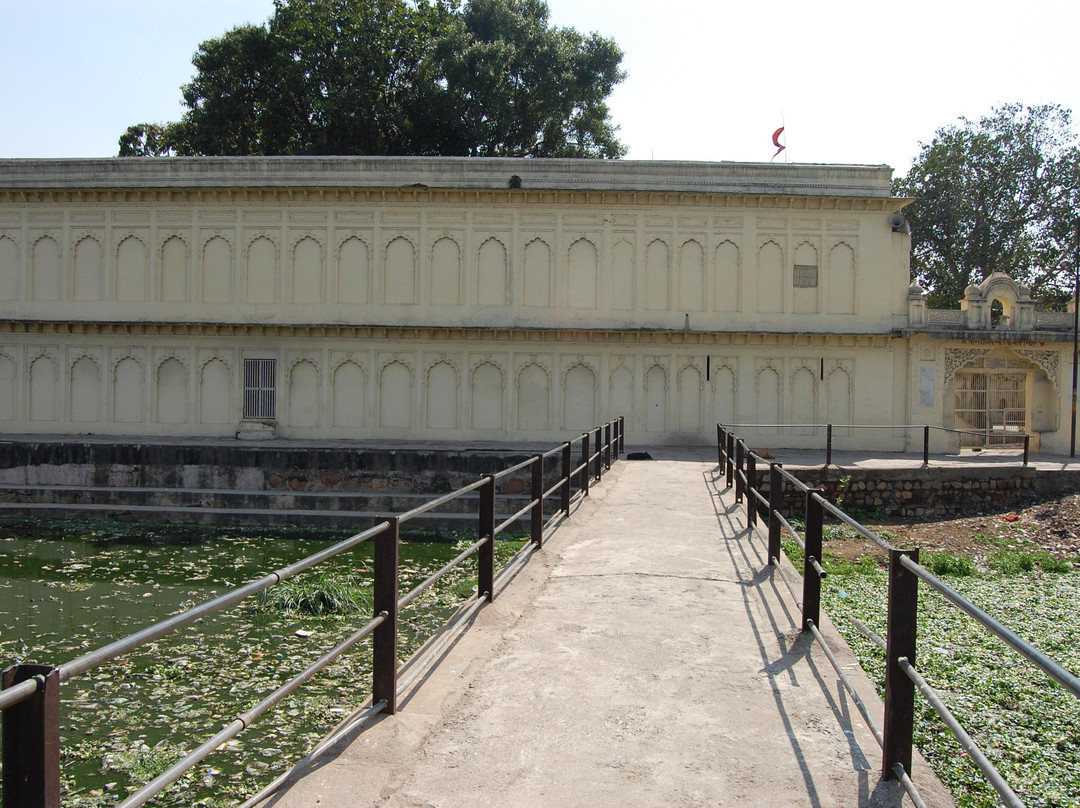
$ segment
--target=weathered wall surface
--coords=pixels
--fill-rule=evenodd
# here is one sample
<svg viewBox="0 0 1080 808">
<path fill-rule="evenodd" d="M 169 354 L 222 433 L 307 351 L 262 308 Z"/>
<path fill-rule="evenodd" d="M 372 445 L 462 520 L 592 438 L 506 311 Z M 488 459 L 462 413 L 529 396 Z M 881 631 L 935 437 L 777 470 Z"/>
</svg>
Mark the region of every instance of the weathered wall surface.
<svg viewBox="0 0 1080 808">
<path fill-rule="evenodd" d="M 643 444 L 707 442 L 715 422 L 888 422 L 903 414 L 905 361 L 892 331 L 906 321 L 908 236 L 888 225 L 888 216 L 906 202 L 890 197 L 888 168 L 579 161 L 465 161 L 411 159 L 289 160 L 8 161 L 0 175 L 0 430 L 11 433 L 231 436 L 260 420 L 281 437 L 530 440 L 556 441 L 618 414 Z M 268 360 L 270 410 L 253 414 L 245 366 Z M 507 188 L 510 175 L 520 175 L 521 190 Z"/>
</svg>

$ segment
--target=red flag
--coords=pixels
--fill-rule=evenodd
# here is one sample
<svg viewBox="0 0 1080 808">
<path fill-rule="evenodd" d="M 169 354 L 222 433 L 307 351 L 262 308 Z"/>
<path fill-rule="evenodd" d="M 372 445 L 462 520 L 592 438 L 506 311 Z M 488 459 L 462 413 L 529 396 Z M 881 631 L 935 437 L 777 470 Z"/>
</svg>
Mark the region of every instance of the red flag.
<svg viewBox="0 0 1080 808">
<path fill-rule="evenodd" d="M 773 157 L 779 155 L 786 147 L 779 142 L 779 137 L 784 131 L 785 127 L 783 125 L 774 132 L 772 137 L 773 145 L 778 148 Z"/>
</svg>

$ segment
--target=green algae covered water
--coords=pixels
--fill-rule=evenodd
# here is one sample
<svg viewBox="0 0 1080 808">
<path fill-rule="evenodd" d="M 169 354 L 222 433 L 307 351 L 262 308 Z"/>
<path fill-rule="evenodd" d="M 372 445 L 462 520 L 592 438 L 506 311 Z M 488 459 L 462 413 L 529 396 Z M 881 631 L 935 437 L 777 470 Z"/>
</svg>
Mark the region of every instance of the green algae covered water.
<svg viewBox="0 0 1080 808">
<path fill-rule="evenodd" d="M 259 607 L 250 599 L 230 610 L 205 619 L 65 684 L 61 692 L 61 745 L 65 806 L 110 806 L 156 776 L 368 621 L 370 612 L 316 616 Z M 139 541 L 115 541 L 90 532 L 61 539 L 0 535 L 0 660 L 4 668 L 17 662 L 62 663 L 331 545 L 331 540 L 225 535 L 193 541 L 141 536 Z M 190 772 L 152 805 L 234 805 L 296 763 L 319 739 L 366 698 L 370 687 L 370 645 L 365 641 Z M 469 560 L 402 613 L 402 660 L 443 622 L 475 585 L 475 564 Z M 403 542 L 401 552 L 402 594 L 446 563 L 456 552 L 453 542 Z M 365 543 L 300 576 L 336 576 L 351 580 L 370 580 L 371 544 Z M 501 547 L 500 556 L 508 555 L 515 547 Z"/>
</svg>

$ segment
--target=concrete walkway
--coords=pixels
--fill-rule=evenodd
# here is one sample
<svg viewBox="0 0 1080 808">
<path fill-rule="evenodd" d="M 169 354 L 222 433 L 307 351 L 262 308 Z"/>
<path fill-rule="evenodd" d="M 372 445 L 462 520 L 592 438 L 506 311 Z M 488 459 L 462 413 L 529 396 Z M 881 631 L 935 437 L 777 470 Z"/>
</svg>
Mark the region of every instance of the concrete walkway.
<svg viewBox="0 0 1080 808">
<path fill-rule="evenodd" d="M 879 780 L 880 751 L 820 648 L 799 632 L 799 609 L 766 561 L 763 535 L 751 535 L 708 450 L 668 452 L 652 450 L 654 462 L 620 462 L 497 593 L 440 657 L 437 664 L 404 694 L 397 716 L 382 716 L 332 749 L 264 806 L 469 806 L 910 806 L 898 784 Z M 821 628 L 878 721 L 881 705 L 849 651 L 826 620 Z M 929 806 L 951 806 L 952 799 L 920 760 L 912 776 Z"/>
</svg>

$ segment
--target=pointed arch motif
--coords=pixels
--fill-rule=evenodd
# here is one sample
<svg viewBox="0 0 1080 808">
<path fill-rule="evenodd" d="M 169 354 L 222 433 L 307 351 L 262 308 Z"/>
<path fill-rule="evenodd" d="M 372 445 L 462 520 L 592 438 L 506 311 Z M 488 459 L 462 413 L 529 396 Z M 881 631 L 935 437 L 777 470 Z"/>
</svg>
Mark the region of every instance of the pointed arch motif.
<svg viewBox="0 0 1080 808">
<path fill-rule="evenodd" d="M 155 419 L 157 423 L 187 423 L 189 419 L 188 414 L 188 400 L 189 394 L 188 371 L 186 364 L 176 356 L 167 356 L 158 365 L 156 370 L 155 401 Z"/>
<path fill-rule="evenodd" d="M 570 245 L 567 255 L 567 307 L 593 310 L 597 308 L 598 263 L 599 255 L 595 244 L 587 237 L 580 237 Z"/>
<path fill-rule="evenodd" d="M 189 301 L 190 253 L 188 242 L 180 235 L 174 234 L 167 237 L 162 243 L 160 254 L 160 278 L 158 284 L 158 298 L 164 302 L 185 302 Z"/>
<path fill-rule="evenodd" d="M 583 432 L 593 428 L 597 422 L 597 373 L 592 366 L 580 358 L 567 368 L 563 376 L 563 403 L 562 412 L 563 428 L 569 430 Z"/>
<path fill-rule="evenodd" d="M 507 283 L 508 263 L 506 245 L 499 239 L 492 235 L 479 246 L 477 261 L 478 272 L 477 303 L 481 305 L 502 306 L 507 304 Z"/>
<path fill-rule="evenodd" d="M 86 234 L 76 241 L 74 251 L 74 264 L 71 293 L 73 299 L 84 301 L 96 301 L 102 299 L 104 286 L 103 259 L 104 250 L 100 241 L 94 235 Z"/>
<path fill-rule="evenodd" d="M 249 303 L 258 303 L 263 304 L 276 303 L 278 299 L 278 284 L 279 270 L 278 245 L 268 235 L 258 235 L 249 242 L 246 251 L 245 280 L 245 301 Z"/>
<path fill-rule="evenodd" d="M 201 276 L 201 301 L 205 303 L 228 303 L 232 301 L 233 275 L 233 246 L 223 235 L 217 234 L 209 238 L 203 246 L 203 256 Z"/>
<path fill-rule="evenodd" d="M 457 241 L 449 236 L 442 236 L 433 243 L 431 251 L 431 276 L 429 296 L 431 303 L 437 305 L 459 305 L 462 301 L 462 293 L 461 248 Z"/>
<path fill-rule="evenodd" d="M 21 274 L 19 244 L 12 238 L 5 234 L 0 234 L 0 300 L 13 301 L 19 299 L 19 289 Z"/>
<path fill-rule="evenodd" d="M 361 427 L 365 426 L 367 376 L 363 363 L 355 358 L 348 358 L 338 364 L 334 369 L 332 379 L 333 425 L 337 427 Z"/>
<path fill-rule="evenodd" d="M 370 268 L 371 258 L 369 244 L 357 235 L 349 235 L 339 245 L 337 251 L 337 303 L 367 303 L 370 299 Z"/>
<path fill-rule="evenodd" d="M 784 308 L 783 271 L 784 265 L 784 253 L 780 245 L 775 240 L 767 240 L 759 247 L 757 259 L 757 302 L 756 311 L 762 313 L 781 313 Z"/>
<path fill-rule="evenodd" d="M 736 312 L 741 310 L 741 298 L 743 282 L 741 264 L 741 256 L 739 247 L 732 239 L 725 239 L 716 246 L 715 254 L 714 311 Z"/>
<path fill-rule="evenodd" d="M 503 369 L 494 361 L 485 358 L 474 367 L 471 376 L 471 428 L 483 430 L 501 430 L 505 428 L 504 406 L 505 396 L 505 383 Z"/>
<path fill-rule="evenodd" d="M 148 251 L 144 242 L 137 235 L 131 234 L 124 237 L 116 247 L 115 299 L 124 302 L 141 302 L 149 299 L 149 272 Z"/>
<path fill-rule="evenodd" d="M 670 254 L 668 244 L 662 239 L 656 238 L 649 243 L 646 249 L 646 279 L 645 283 L 646 309 L 653 311 L 668 311 L 670 302 Z"/>
<path fill-rule="evenodd" d="M 694 311 L 703 311 L 705 307 L 705 263 L 704 250 L 700 242 L 695 239 L 689 239 L 682 244 L 679 250 L 679 274 L 677 290 L 678 297 L 676 308 L 681 311 L 687 312 Z"/>
<path fill-rule="evenodd" d="M 61 250 L 58 241 L 50 235 L 46 234 L 35 240 L 31 247 L 31 300 L 60 301 L 63 284 L 61 278 Z"/>
<path fill-rule="evenodd" d="M 399 235 L 388 242 L 384 251 L 384 301 L 389 304 L 414 304 L 416 300 L 416 247 L 407 236 Z"/>
<path fill-rule="evenodd" d="M 543 238 L 536 237 L 526 245 L 524 253 L 523 305 L 528 306 L 546 307 L 550 306 L 552 298 L 552 269 L 551 248 Z"/>
<path fill-rule="evenodd" d="M 293 303 L 308 304 L 317 304 L 324 301 L 324 253 L 323 244 L 311 234 L 304 234 L 293 244 L 291 267 L 291 299 Z"/>
<path fill-rule="evenodd" d="M 524 431 L 541 431 L 550 429 L 550 402 L 551 394 L 550 375 L 547 369 L 535 361 L 530 361 L 519 369 L 516 382 L 517 416 L 517 429 Z"/>
</svg>

